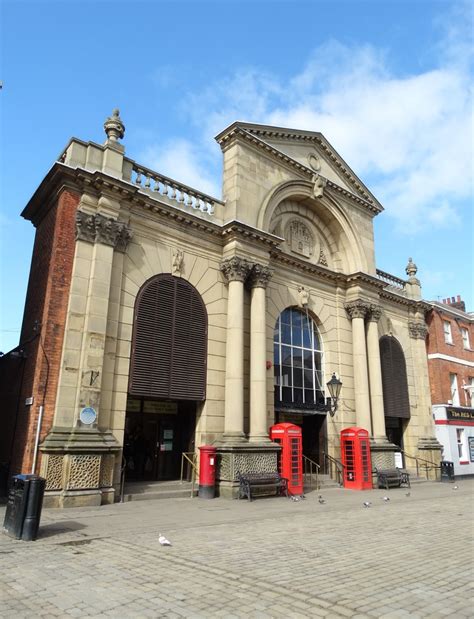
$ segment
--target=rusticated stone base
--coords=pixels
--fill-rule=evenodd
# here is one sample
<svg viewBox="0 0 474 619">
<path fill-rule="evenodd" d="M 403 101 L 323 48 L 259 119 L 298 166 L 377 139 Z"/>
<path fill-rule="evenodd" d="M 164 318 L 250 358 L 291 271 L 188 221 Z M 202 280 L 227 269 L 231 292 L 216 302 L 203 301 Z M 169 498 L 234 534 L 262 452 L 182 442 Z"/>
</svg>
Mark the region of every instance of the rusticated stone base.
<svg viewBox="0 0 474 619">
<path fill-rule="evenodd" d="M 442 457 L 442 446 L 436 438 L 432 437 L 425 437 L 419 439 L 417 447 L 417 455 L 419 458 L 419 476 L 431 480 L 440 480 L 440 465 Z"/>
<path fill-rule="evenodd" d="M 94 506 L 113 503 L 114 499 L 113 477 L 116 454 L 120 451 L 121 446 L 115 439 L 110 431 L 101 431 L 96 428 L 78 428 L 70 429 L 53 427 L 41 446 L 42 455 L 41 474 L 46 480 L 46 489 L 44 501 L 45 507 L 71 507 Z"/>
<path fill-rule="evenodd" d="M 370 442 L 371 452 L 372 468 L 383 469 L 395 468 L 395 462 L 394 453 L 399 451 L 399 447 L 390 442 L 385 438 L 372 438 Z"/>
<path fill-rule="evenodd" d="M 242 445 L 216 445 L 217 449 L 217 460 L 216 483 L 218 495 L 227 498 L 237 498 L 239 485 L 237 477 L 238 473 L 254 473 L 277 472 L 277 459 L 280 447 L 273 443 L 259 444 L 251 443 L 247 443 Z"/>
</svg>

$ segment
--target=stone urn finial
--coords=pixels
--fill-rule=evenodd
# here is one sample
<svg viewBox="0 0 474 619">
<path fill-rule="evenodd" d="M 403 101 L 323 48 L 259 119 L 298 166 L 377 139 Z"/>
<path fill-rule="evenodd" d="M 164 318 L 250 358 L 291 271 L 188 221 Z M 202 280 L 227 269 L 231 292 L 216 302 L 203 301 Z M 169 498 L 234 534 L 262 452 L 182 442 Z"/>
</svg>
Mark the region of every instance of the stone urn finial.
<svg viewBox="0 0 474 619">
<path fill-rule="evenodd" d="M 112 112 L 112 116 L 107 118 L 104 124 L 104 129 L 107 136 L 107 143 L 111 143 L 118 146 L 117 140 L 124 137 L 125 130 L 125 126 L 122 121 L 120 117 L 120 113 L 118 108 L 114 108 Z"/>
<path fill-rule="evenodd" d="M 411 257 L 410 257 L 407 265 L 405 270 L 409 278 L 414 278 L 416 275 L 418 270 L 416 265 L 413 261 Z"/>
</svg>

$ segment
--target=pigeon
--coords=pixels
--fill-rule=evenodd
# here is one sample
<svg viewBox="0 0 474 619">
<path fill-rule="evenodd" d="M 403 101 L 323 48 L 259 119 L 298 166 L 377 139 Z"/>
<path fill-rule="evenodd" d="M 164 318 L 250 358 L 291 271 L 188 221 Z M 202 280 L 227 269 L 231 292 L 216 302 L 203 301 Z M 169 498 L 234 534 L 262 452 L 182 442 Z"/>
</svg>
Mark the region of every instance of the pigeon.
<svg viewBox="0 0 474 619">
<path fill-rule="evenodd" d="M 386 496 L 384 496 L 383 498 L 382 496 L 382 500 L 387 502 L 390 501 L 390 498 Z"/>
<path fill-rule="evenodd" d="M 365 508 L 369 508 L 371 506 L 371 502 L 367 501 L 366 500 L 363 504 L 363 505 Z"/>
<path fill-rule="evenodd" d="M 300 499 L 300 497 L 295 495 L 293 495 L 292 497 L 291 495 L 291 500 L 294 501 L 299 501 Z"/>
<path fill-rule="evenodd" d="M 163 535 L 160 532 L 158 539 L 159 543 L 163 546 L 170 546 L 172 545 L 170 541 Z"/>
<path fill-rule="evenodd" d="M 321 504 L 325 504 L 325 500 L 320 496 L 318 500 L 319 503 Z"/>
<path fill-rule="evenodd" d="M 405 495 L 406 497 L 410 497 L 411 495 L 410 491 L 409 493 L 408 491 Z"/>
<path fill-rule="evenodd" d="M 458 488 L 458 487 L 456 484 L 454 487 L 453 485 L 453 490 L 457 490 Z"/>
</svg>

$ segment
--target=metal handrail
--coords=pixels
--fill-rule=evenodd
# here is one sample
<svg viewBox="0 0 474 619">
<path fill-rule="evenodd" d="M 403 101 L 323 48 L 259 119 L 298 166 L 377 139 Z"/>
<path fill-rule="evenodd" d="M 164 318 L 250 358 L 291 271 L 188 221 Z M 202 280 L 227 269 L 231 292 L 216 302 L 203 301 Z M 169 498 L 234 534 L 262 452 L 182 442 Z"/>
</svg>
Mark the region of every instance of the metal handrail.
<svg viewBox="0 0 474 619">
<path fill-rule="evenodd" d="M 309 474 L 309 486 L 312 490 L 313 486 L 313 476 L 315 477 L 316 485 L 316 490 L 318 490 L 320 486 L 319 485 L 319 477 L 320 465 L 303 454 L 303 459 L 304 479 L 306 482 Z"/>
<path fill-rule="evenodd" d="M 181 465 L 180 482 L 183 483 L 183 476 L 185 467 L 186 465 L 186 479 L 189 474 L 189 466 L 191 471 L 191 498 L 195 497 L 194 496 L 194 491 L 197 469 L 197 456 L 195 452 L 182 452 Z"/>
<path fill-rule="evenodd" d="M 330 475 L 331 479 L 335 479 L 337 483 L 341 486 L 343 485 L 344 473 L 344 466 L 341 461 L 335 458 L 324 452 L 323 451 L 324 463 L 324 467 L 325 473 Z"/>
<path fill-rule="evenodd" d="M 432 470 L 436 471 L 436 476 L 438 479 L 438 470 L 439 472 L 439 479 L 441 479 L 441 466 L 436 464 L 433 462 L 425 459 L 418 456 L 414 456 L 405 452 L 404 450 L 400 450 L 403 455 L 407 458 L 415 460 L 417 477 L 421 476 L 420 475 L 420 469 L 424 469 L 425 476 L 428 481 L 429 479 L 429 472 Z"/>
</svg>

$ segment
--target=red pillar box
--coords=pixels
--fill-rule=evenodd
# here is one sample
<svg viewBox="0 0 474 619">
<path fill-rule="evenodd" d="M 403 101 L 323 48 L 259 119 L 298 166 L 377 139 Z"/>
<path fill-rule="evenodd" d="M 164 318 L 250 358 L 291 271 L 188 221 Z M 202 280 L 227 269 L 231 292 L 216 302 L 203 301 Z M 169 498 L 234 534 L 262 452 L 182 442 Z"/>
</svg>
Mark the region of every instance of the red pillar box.
<svg viewBox="0 0 474 619">
<path fill-rule="evenodd" d="M 199 488 L 198 495 L 199 497 L 208 499 L 215 498 L 216 457 L 216 447 L 206 445 L 199 447 L 200 453 L 199 482 Z"/>
<path fill-rule="evenodd" d="M 296 425 L 288 423 L 279 423 L 270 428 L 270 439 L 281 446 L 281 451 L 279 455 L 279 474 L 288 480 L 288 491 L 290 495 L 303 495 L 303 485 L 302 458 L 302 431 L 300 427 Z"/>
<path fill-rule="evenodd" d="M 364 429 L 356 427 L 352 427 L 341 430 L 341 458 L 344 469 L 344 487 L 350 489 L 359 490 L 372 489 L 372 475 L 371 458 L 369 436 L 368 432 Z"/>
</svg>

